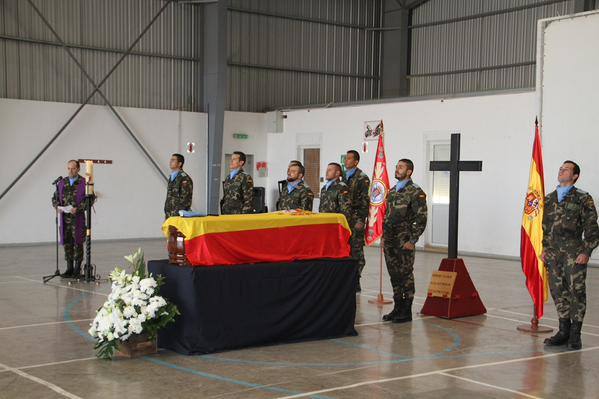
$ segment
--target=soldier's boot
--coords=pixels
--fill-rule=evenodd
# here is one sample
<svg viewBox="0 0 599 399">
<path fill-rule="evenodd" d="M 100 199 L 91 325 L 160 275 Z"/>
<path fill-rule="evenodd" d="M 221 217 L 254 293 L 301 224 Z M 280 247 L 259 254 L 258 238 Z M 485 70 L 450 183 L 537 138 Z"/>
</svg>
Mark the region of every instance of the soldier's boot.
<svg viewBox="0 0 599 399">
<path fill-rule="evenodd" d="M 401 306 L 397 315 L 392 319 L 393 323 L 403 323 L 412 321 L 412 305 L 413 299 L 403 298 L 401 301 Z"/>
<path fill-rule="evenodd" d="M 568 348 L 571 350 L 580 350 L 582 347 L 581 334 L 582 322 L 578 321 L 573 321 L 571 324 L 570 333 L 568 341 Z"/>
<path fill-rule="evenodd" d="M 394 307 L 392 311 L 390 313 L 383 315 L 382 320 L 385 321 L 392 321 L 399 313 L 401 305 L 402 298 L 398 295 L 394 295 Z"/>
<path fill-rule="evenodd" d="M 73 268 L 73 261 L 71 260 L 67 260 L 67 268 L 65 272 L 61 274 L 60 273 L 60 277 L 65 278 L 71 278 L 74 269 Z"/>
<path fill-rule="evenodd" d="M 81 276 L 81 268 L 82 260 L 76 260 L 74 270 L 71 277 L 74 278 L 80 278 Z"/>
<path fill-rule="evenodd" d="M 553 336 L 544 340 L 544 344 L 547 346 L 559 346 L 563 345 L 567 343 L 570 337 L 571 323 L 570 319 L 565 319 L 559 318 L 559 329 L 557 333 Z"/>
</svg>

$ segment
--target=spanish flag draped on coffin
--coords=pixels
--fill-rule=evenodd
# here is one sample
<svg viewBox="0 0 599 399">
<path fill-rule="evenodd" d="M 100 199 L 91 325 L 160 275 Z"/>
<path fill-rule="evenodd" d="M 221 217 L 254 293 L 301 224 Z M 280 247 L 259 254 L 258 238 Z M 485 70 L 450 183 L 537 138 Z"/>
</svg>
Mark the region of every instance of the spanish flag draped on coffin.
<svg viewBox="0 0 599 399">
<path fill-rule="evenodd" d="M 173 217 L 167 219 L 162 226 L 164 234 L 168 237 L 170 226 L 175 227 L 185 238 L 185 252 L 190 263 L 194 266 L 214 266 L 272 262 L 289 262 L 301 260 L 329 258 L 337 259 L 350 257 L 349 239 L 351 234 L 348 223 L 343 215 L 331 213 L 320 214 L 300 211 L 284 212 L 260 214 L 211 216 L 191 218 Z"/>
</svg>

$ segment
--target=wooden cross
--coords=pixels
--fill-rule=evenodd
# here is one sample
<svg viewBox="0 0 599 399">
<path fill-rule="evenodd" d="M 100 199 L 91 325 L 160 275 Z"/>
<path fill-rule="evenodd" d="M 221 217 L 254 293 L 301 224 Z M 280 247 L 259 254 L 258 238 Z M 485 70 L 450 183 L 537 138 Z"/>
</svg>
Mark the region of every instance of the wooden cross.
<svg viewBox="0 0 599 399">
<path fill-rule="evenodd" d="M 459 205 L 459 180 L 460 172 L 465 171 L 482 171 L 482 161 L 460 161 L 460 133 L 451 134 L 451 155 L 449 161 L 430 161 L 430 171 L 450 171 L 450 189 L 449 212 L 448 258 L 453 259 L 458 259 L 458 227 Z"/>
</svg>

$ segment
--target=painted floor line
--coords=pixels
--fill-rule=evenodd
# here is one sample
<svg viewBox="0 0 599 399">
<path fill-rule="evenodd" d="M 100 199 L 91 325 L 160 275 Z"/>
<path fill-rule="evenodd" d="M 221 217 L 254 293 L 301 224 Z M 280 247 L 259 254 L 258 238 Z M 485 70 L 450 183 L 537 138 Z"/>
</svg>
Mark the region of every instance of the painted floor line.
<svg viewBox="0 0 599 399">
<path fill-rule="evenodd" d="M 60 365 L 72 363 L 77 362 L 92 360 L 97 360 L 98 358 L 94 356 L 95 357 L 90 357 L 74 359 L 69 360 L 52 362 L 32 365 L 24 366 L 16 368 L 16 369 L 21 370 L 26 370 L 35 368 L 39 368 L 43 367 Z"/>
<path fill-rule="evenodd" d="M 280 399 L 292 399 L 306 397 L 331 392 L 339 391 L 371 385 L 422 377 L 455 371 L 477 368 L 494 366 L 541 359 L 567 355 L 576 354 L 583 352 L 591 351 L 599 349 L 599 345 L 594 347 L 586 348 L 581 350 L 547 354 L 542 355 L 508 360 L 495 362 L 484 363 L 472 365 L 432 371 L 428 372 L 410 375 L 365 381 L 353 384 L 329 388 L 288 396 L 277 398 Z"/>
<path fill-rule="evenodd" d="M 498 311 L 529 317 L 532 315 L 513 311 L 506 310 L 499 308 L 487 308 L 487 311 Z M 599 326 L 591 324 L 585 323 L 584 322 L 583 327 L 595 328 L 599 329 Z M 544 317 L 545 320 L 554 321 L 560 321 L 553 318 L 548 317 Z M 377 297 L 369 295 L 363 294 L 361 295 L 370 298 L 375 298 Z M 599 336 L 599 335 L 592 333 L 585 332 L 585 334 L 595 336 Z M 368 292 L 373 292 L 378 293 L 378 291 L 369 290 L 367 289 L 362 290 Z M 387 292 L 383 291 L 383 294 L 388 295 L 392 295 L 392 293 Z M 420 299 L 426 299 L 423 297 L 416 296 L 413 298 Z M 555 328 L 554 326 L 546 325 L 540 325 L 545 326 Z M 422 303 L 413 302 L 418 305 L 423 305 Z M 526 323 L 526 321 L 517 320 L 519 321 L 517 322 Z M 508 319 L 513 321 L 515 319 Z"/>
<path fill-rule="evenodd" d="M 52 287 L 56 287 L 68 289 L 83 292 L 99 295 L 103 296 L 108 297 L 108 294 L 95 291 L 82 289 L 70 286 L 62 285 L 58 284 L 48 283 L 45 284 L 41 281 L 35 280 L 20 276 L 16 276 L 16 277 L 29 281 L 36 282 L 45 286 Z"/>
<path fill-rule="evenodd" d="M 527 323 L 527 321 L 509 318 L 497 315 L 495 315 L 487 313 L 486 316 L 488 317 L 506 320 L 506 321 L 510 321 L 520 323 Z M 587 335 L 590 336 L 599 337 L 599 334 L 582 331 L 581 330 L 581 334 Z M 549 327 L 552 328 L 557 328 L 554 326 L 542 324 L 539 324 L 539 326 Z"/>
<path fill-rule="evenodd" d="M 533 317 L 531 315 L 513 311 L 498 308 L 494 310 L 517 315 L 520 315 L 529 317 Z M 589 324 L 585 322 L 582 326 L 587 327 L 595 328 L 599 329 L 599 326 L 591 324 Z M 543 319 L 546 320 L 552 321 L 559 322 L 559 320 L 554 318 L 546 317 L 544 315 Z"/>
<path fill-rule="evenodd" d="M 18 369 L 13 368 L 5 365 L 4 364 L 0 364 L 3 367 L 14 373 L 31 381 L 35 382 L 48 388 L 61 395 L 70 399 L 82 399 L 82 398 L 69 392 L 58 386 L 54 384 L 40 378 L 27 373 Z"/>
<path fill-rule="evenodd" d="M 93 320 L 93 318 L 86 318 L 88 319 L 67 320 L 51 322 L 38 323 L 23 325 L 0 327 L 0 331 L 16 329 L 25 328 L 36 327 L 53 325 L 69 323 L 73 323 L 89 321 Z"/>
<path fill-rule="evenodd" d="M 542 399 L 542 398 L 524 393 L 522 392 L 499 386 L 463 377 L 443 372 L 441 372 L 438 374 L 445 376 L 461 380 L 467 382 L 491 388 L 508 392 L 516 394 L 523 397 L 534 399 Z"/>
</svg>

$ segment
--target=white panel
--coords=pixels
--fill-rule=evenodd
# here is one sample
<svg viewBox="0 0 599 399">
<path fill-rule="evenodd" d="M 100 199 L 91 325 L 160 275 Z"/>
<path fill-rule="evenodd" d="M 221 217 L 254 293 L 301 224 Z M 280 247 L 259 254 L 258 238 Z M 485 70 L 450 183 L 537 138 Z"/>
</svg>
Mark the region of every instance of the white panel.
<svg viewBox="0 0 599 399">
<path fill-rule="evenodd" d="M 557 183 L 557 173 L 562 160 L 571 159 L 581 166 L 581 175 L 577 186 L 591 193 L 597 203 L 599 199 L 599 158 L 597 157 L 599 116 L 599 53 L 597 42 L 599 35 L 599 11 L 550 21 L 542 32 L 543 50 L 540 98 L 542 102 L 542 127 L 545 162 L 545 181 L 547 189 L 551 190 Z M 599 255 L 596 250 L 594 259 L 599 259 Z"/>
<path fill-rule="evenodd" d="M 114 165 L 98 165 L 95 169 L 95 185 L 100 196 L 95 207 L 93 236 L 97 239 L 160 237 L 164 215 L 163 208 L 166 192 L 166 183 L 106 107 L 88 105 L 31 169 L 0 202 L 0 243 L 50 242 L 54 240 L 54 216 L 50 201 L 53 189 L 50 183 L 58 176 L 66 174 L 66 161 L 73 158 L 112 159 Z M 194 180 L 194 209 L 205 210 L 206 184 L 207 115 L 196 113 L 126 108 L 117 109 L 161 167 L 164 173 L 168 173 L 168 161 L 172 153 L 180 152 L 186 155 L 185 168 Z M 1 99 L 0 107 L 0 190 L 4 190 L 58 130 L 79 105 L 72 104 Z M 188 141 L 196 143 L 196 152 L 192 154 L 185 153 L 185 145 Z"/>
</svg>

